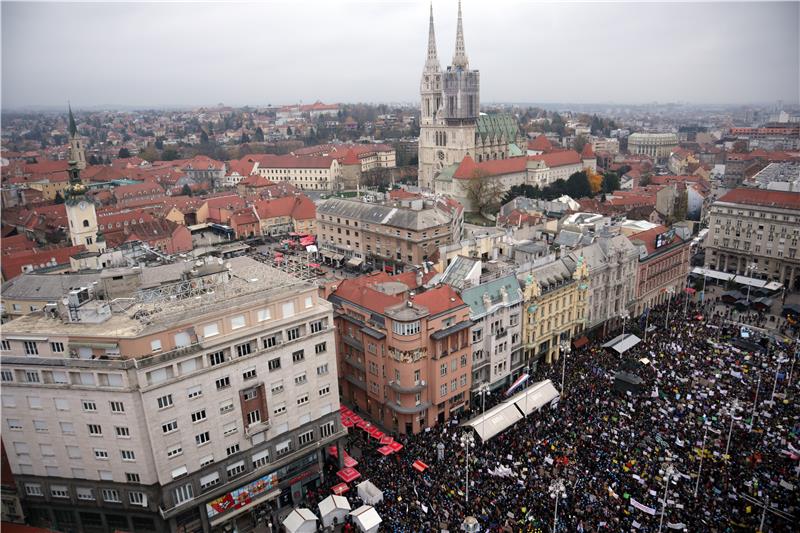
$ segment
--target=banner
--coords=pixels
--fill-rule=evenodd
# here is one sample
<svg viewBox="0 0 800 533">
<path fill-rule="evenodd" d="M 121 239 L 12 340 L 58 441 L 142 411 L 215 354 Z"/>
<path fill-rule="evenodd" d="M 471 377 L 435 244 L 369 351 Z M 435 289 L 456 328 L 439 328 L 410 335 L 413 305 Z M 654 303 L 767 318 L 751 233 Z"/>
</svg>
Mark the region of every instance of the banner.
<svg viewBox="0 0 800 533">
<path fill-rule="evenodd" d="M 651 515 L 655 515 L 657 511 L 653 508 L 640 503 L 633 498 L 630 498 L 630 504 L 637 509 Z"/>
<path fill-rule="evenodd" d="M 248 504 L 256 497 L 261 495 L 276 486 L 278 482 L 278 477 L 276 473 L 271 473 L 223 495 L 216 499 L 206 504 L 208 517 L 212 518 L 217 515 L 233 509 L 237 509 L 243 507 Z"/>
<path fill-rule="evenodd" d="M 508 396 L 510 395 L 519 387 L 530 377 L 529 374 L 525 373 L 520 376 L 510 387 L 506 392 L 505 395 Z"/>
</svg>

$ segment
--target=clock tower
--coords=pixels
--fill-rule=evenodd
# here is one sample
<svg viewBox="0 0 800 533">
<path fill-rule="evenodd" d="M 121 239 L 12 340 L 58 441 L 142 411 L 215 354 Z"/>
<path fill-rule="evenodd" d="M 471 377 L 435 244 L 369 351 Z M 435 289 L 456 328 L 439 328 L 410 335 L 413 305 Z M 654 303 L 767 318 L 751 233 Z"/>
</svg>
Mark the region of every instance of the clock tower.
<svg viewBox="0 0 800 533">
<path fill-rule="evenodd" d="M 69 184 L 65 191 L 65 204 L 69 225 L 69 232 L 72 245 L 84 245 L 89 251 L 100 252 L 105 251 L 105 242 L 102 236 L 98 234 L 97 216 L 93 200 L 87 196 L 88 187 L 80 180 L 78 164 L 75 160 L 69 162 Z"/>
<path fill-rule="evenodd" d="M 75 120 L 71 109 L 71 105 L 69 105 L 69 123 L 68 127 L 69 139 L 69 150 L 70 160 L 76 162 L 78 169 L 82 170 L 86 168 L 86 160 L 85 147 L 82 139 L 79 137 Z"/>
</svg>

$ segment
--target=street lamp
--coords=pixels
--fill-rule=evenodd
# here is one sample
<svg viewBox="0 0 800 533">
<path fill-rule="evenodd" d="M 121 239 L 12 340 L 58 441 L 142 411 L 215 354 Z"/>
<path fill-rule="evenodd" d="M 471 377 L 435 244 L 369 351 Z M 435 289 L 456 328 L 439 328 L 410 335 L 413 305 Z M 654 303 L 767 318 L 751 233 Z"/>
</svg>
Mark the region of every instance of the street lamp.
<svg viewBox="0 0 800 533">
<path fill-rule="evenodd" d="M 705 448 L 708 429 L 708 423 L 704 419 L 704 430 L 702 444 L 701 455 L 698 470 L 696 483 L 694 491 L 694 497 L 696 500 L 699 487 L 702 469 L 703 462 L 705 454 Z"/>
<path fill-rule="evenodd" d="M 565 372 L 566 360 L 571 350 L 569 342 L 563 340 L 559 343 L 560 355 L 562 359 L 562 389 L 561 393 L 563 398 L 565 395 Z"/>
<path fill-rule="evenodd" d="M 665 319 L 665 330 L 668 326 L 669 315 L 672 296 L 673 294 L 674 296 L 675 291 L 673 287 L 669 287 L 666 289 L 666 293 L 668 296 L 668 304 L 667 311 Z"/>
<path fill-rule="evenodd" d="M 619 315 L 622 320 L 622 335 L 624 339 L 626 322 L 630 317 L 629 313 L 627 310 L 623 310 Z"/>
<path fill-rule="evenodd" d="M 475 441 L 473 436 L 471 432 L 463 433 L 460 439 L 461 446 L 465 449 L 466 455 L 466 459 L 465 466 L 466 464 L 465 474 L 465 497 L 467 506 L 469 502 L 469 452 L 470 448 L 475 446 Z"/>
<path fill-rule="evenodd" d="M 668 494 L 669 485 L 670 479 L 675 473 L 675 469 L 672 464 L 669 464 L 664 471 L 665 481 L 665 490 L 659 526 L 658 533 L 661 533 L 667 504 Z"/>
<path fill-rule="evenodd" d="M 761 371 L 758 374 L 757 386 L 756 387 L 750 424 L 750 431 L 752 431 L 754 427 L 758 398 L 760 386 L 761 378 Z"/>
<path fill-rule="evenodd" d="M 733 426 L 734 425 L 735 415 L 736 412 L 739 408 L 739 404 L 738 399 L 734 399 L 733 403 L 730 409 L 731 420 L 730 425 L 726 446 L 725 453 L 725 458 L 726 462 L 730 460 L 728 455 Z"/>
<path fill-rule="evenodd" d="M 750 263 L 745 269 L 745 273 L 746 273 L 748 278 L 750 277 L 749 275 L 758 270 L 758 266 L 754 263 Z M 750 301 L 750 294 L 751 286 L 752 286 L 748 281 L 747 302 L 748 307 L 749 307 Z"/>
<path fill-rule="evenodd" d="M 778 378 L 780 371 L 781 365 L 789 361 L 789 360 L 782 357 L 777 361 L 778 364 L 776 370 L 773 387 L 770 400 L 770 403 L 774 404 L 774 398 L 776 391 Z"/>
<path fill-rule="evenodd" d="M 482 414 L 483 418 L 482 423 L 482 429 L 481 431 L 482 435 L 485 435 L 485 402 L 486 396 L 490 395 L 490 392 L 488 383 L 483 383 L 477 388 L 476 394 L 480 395 L 482 400 Z M 485 437 L 482 436 L 482 442 L 485 442 Z"/>
<path fill-rule="evenodd" d="M 562 479 L 557 478 L 549 485 L 549 494 L 555 501 L 554 519 L 552 532 L 555 533 L 557 529 L 557 523 L 558 503 L 560 498 L 566 497 L 565 485 Z"/>
</svg>

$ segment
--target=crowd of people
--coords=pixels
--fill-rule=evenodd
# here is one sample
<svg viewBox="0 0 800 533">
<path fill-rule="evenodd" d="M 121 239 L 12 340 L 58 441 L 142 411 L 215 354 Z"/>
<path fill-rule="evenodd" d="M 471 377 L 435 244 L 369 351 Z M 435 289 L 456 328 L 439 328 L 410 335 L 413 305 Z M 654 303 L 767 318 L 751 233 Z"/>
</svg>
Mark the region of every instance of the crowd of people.
<svg viewBox="0 0 800 533">
<path fill-rule="evenodd" d="M 761 348 L 745 351 L 733 345 L 742 332 L 713 311 L 713 302 L 684 304 L 675 300 L 668 316 L 666 305 L 653 309 L 646 319 L 629 324 L 626 333 L 641 333 L 647 323 L 647 339 L 621 355 L 602 347 L 603 338 L 569 354 L 566 361 L 566 378 L 559 402 L 532 414 L 484 443 L 475 434 L 475 447 L 470 449 L 469 501 L 465 489 L 466 454 L 461 442 L 464 418 L 411 436 L 396 438 L 405 445 L 401 452 L 384 458 L 365 432 L 351 427 L 346 448 L 361 451 L 357 470 L 384 492 L 384 501 L 377 506 L 383 532 L 458 531 L 466 516 L 475 516 L 483 531 L 553 531 L 555 503 L 551 487 L 556 480 L 562 480 L 555 531 L 563 532 L 671 531 L 708 532 L 758 531 L 773 532 L 797 531 L 800 422 L 796 403 L 797 381 L 789 373 L 797 345 L 774 339 L 759 344 L 757 334 L 748 339 Z M 643 381 L 640 393 L 614 391 L 614 376 L 624 360 Z M 562 363 L 540 365 L 531 382 L 549 379 L 561 390 Z M 325 497 L 337 482 L 335 461 L 330 461 L 318 499 Z M 422 474 L 411 467 L 415 459 L 430 466 Z M 354 506 L 360 505 L 354 490 L 346 494 Z M 506 399 L 500 390 L 487 405 Z M 444 443 L 444 458 L 437 458 L 438 443 Z M 473 405 L 472 416 L 480 413 L 481 405 Z"/>
</svg>

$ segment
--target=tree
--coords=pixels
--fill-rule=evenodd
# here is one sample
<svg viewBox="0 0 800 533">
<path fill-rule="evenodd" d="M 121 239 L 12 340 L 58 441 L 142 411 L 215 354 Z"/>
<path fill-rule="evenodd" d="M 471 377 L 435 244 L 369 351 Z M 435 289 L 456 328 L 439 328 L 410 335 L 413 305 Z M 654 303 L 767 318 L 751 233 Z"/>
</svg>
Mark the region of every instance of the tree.
<svg viewBox="0 0 800 533">
<path fill-rule="evenodd" d="M 589 168 L 586 172 L 592 196 L 599 192 L 603 189 L 603 181 L 604 179 L 602 175 L 595 172 L 590 169 Z"/>
<path fill-rule="evenodd" d="M 502 192 L 498 182 L 481 169 L 475 169 L 472 174 L 465 187 L 467 198 L 473 210 L 480 213 L 491 212 L 496 212 L 499 207 L 500 197 Z"/>
<path fill-rule="evenodd" d="M 124 147 L 120 149 L 118 153 L 118 158 L 122 159 L 131 157 L 131 155 L 128 149 Z"/>
<path fill-rule="evenodd" d="M 179 154 L 175 148 L 168 148 L 162 151 L 161 160 L 166 161 L 171 161 L 179 159 Z"/>
<path fill-rule="evenodd" d="M 292 130 L 290 126 L 287 126 L 286 131 L 286 135 L 288 136 L 292 135 Z"/>
<path fill-rule="evenodd" d="M 181 194 L 185 196 L 192 196 L 192 191 L 189 185 L 188 184 L 184 184 L 181 190 Z"/>
<path fill-rule="evenodd" d="M 139 156 L 143 159 L 152 162 L 158 160 L 159 156 L 158 152 L 153 145 L 148 145 L 144 150 L 140 151 Z"/>
<path fill-rule="evenodd" d="M 250 138 L 248 134 L 246 132 L 242 131 L 241 137 L 240 140 L 240 144 L 245 144 L 250 142 Z"/>
<path fill-rule="evenodd" d="M 518 197 L 522 197 L 534 199 L 541 198 L 543 194 L 541 189 L 539 187 L 528 184 L 513 185 L 506 193 L 501 200 L 501 204 L 505 204 Z"/>
<path fill-rule="evenodd" d="M 603 182 L 602 189 L 604 193 L 610 193 L 620 189 L 621 188 L 620 179 L 616 172 L 610 171 L 603 176 Z"/>
<path fill-rule="evenodd" d="M 163 150 L 163 139 L 161 138 L 157 138 L 155 142 L 155 148 L 159 150 Z"/>
<path fill-rule="evenodd" d="M 208 133 L 205 132 L 205 130 L 201 130 L 201 144 L 202 144 L 206 145 L 209 144 L 209 137 Z"/>
<path fill-rule="evenodd" d="M 580 171 L 571 175 L 566 182 L 566 194 L 575 199 L 587 197 L 591 197 L 593 194 L 591 186 L 586 171 Z"/>
<path fill-rule="evenodd" d="M 588 142 L 586 138 L 582 135 L 577 135 L 573 142 L 573 149 L 579 153 L 581 153 L 584 147 L 587 143 Z"/>
<path fill-rule="evenodd" d="M 264 142 L 264 135 L 263 131 L 261 127 L 257 127 L 255 131 L 254 136 L 255 141 L 258 142 Z"/>
<path fill-rule="evenodd" d="M 642 175 L 638 181 L 638 185 L 642 187 L 649 185 L 652 183 L 652 179 L 650 174 L 651 173 L 647 172 L 643 174 Z"/>
</svg>

